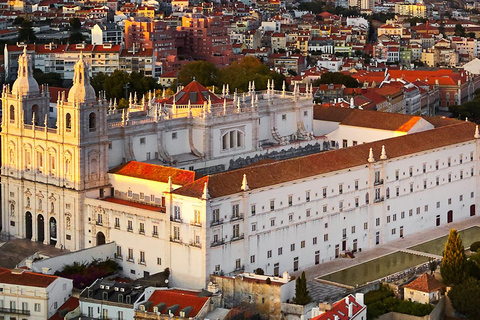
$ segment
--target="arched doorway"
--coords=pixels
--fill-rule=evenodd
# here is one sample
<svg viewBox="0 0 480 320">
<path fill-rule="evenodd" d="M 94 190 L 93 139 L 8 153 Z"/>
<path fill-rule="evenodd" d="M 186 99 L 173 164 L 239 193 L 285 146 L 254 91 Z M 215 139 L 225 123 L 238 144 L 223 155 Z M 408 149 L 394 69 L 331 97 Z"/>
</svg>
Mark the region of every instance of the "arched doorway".
<svg viewBox="0 0 480 320">
<path fill-rule="evenodd" d="M 43 215 L 39 214 L 37 217 L 37 242 L 43 242 L 45 239 L 44 223 L 44 219 Z"/>
<path fill-rule="evenodd" d="M 470 206 L 470 216 L 475 216 L 476 214 L 475 209 L 476 211 L 475 204 L 474 204 Z"/>
<path fill-rule="evenodd" d="M 56 245 L 57 241 L 57 223 L 55 218 L 53 217 L 51 217 L 49 222 L 50 234 L 50 245 Z"/>
<path fill-rule="evenodd" d="M 449 223 L 453 222 L 453 212 L 451 209 L 449 212 L 448 210 L 447 217 L 447 223 Z"/>
<path fill-rule="evenodd" d="M 25 215 L 25 224 L 26 228 L 25 233 L 25 238 L 31 240 L 32 238 L 33 233 L 32 226 L 32 215 L 28 210 Z"/>
<path fill-rule="evenodd" d="M 105 244 L 106 240 L 105 241 L 105 236 L 102 232 L 98 232 L 96 238 L 96 246 Z"/>
</svg>

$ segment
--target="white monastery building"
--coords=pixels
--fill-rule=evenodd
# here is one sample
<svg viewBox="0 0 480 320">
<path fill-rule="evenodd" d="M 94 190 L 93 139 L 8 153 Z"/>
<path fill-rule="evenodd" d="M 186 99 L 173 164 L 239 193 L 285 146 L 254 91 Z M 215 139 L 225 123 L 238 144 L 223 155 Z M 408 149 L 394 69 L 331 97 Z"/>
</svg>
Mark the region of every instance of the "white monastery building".
<svg viewBox="0 0 480 320">
<path fill-rule="evenodd" d="M 220 97 L 194 81 L 170 98 L 131 98 L 129 108 L 120 112 L 102 96 L 98 97 L 89 83 L 88 66 L 81 56 L 75 66 L 74 84 L 67 97 L 59 95 L 57 107 L 58 119 L 48 119 L 48 90 L 39 87 L 33 78 L 30 58 L 25 52 L 19 59 L 19 74 L 14 86 L 3 89 L 2 158 L 2 233 L 77 250 L 115 241 L 117 248 L 115 256 L 126 276 L 137 278 L 170 268 L 172 286 L 204 289 L 211 273 L 225 274 L 262 269 L 268 274 L 278 275 L 338 258 L 342 254 L 370 248 L 424 230 L 477 215 L 478 201 L 480 135 L 474 124 L 455 120 L 355 110 L 312 107 L 311 88 L 306 93 L 277 91 L 270 82 L 266 91 L 256 92 L 252 82 L 249 92 L 241 95 L 225 87 Z"/>
</svg>

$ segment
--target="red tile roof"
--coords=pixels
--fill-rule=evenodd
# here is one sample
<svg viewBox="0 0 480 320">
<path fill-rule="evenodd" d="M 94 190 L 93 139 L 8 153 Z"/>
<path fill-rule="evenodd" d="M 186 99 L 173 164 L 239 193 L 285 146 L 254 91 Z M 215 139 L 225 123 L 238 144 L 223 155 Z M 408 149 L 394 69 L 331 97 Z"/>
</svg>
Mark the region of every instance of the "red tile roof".
<svg viewBox="0 0 480 320">
<path fill-rule="evenodd" d="M 344 320 L 353 319 L 357 313 L 361 312 L 366 307 L 359 304 L 353 295 L 348 295 L 349 304 L 353 304 L 352 313 L 352 317 L 348 317 L 348 305 L 345 298 L 337 302 L 333 305 L 332 309 L 318 316 L 311 319 L 312 320 L 332 320 L 335 318 L 335 314 L 338 318 L 338 320 Z"/>
<path fill-rule="evenodd" d="M 135 202 L 117 198 L 109 197 L 102 199 L 105 201 L 122 205 L 124 205 L 141 209 L 158 212 L 165 212 L 165 208 L 146 204 Z"/>
<path fill-rule="evenodd" d="M 0 283 L 4 284 L 19 285 L 37 287 L 46 288 L 56 280 L 59 278 L 58 276 L 42 274 L 35 273 L 27 271 L 19 272 L 18 273 L 11 269 L 0 268 Z"/>
<path fill-rule="evenodd" d="M 74 310 L 78 307 L 79 307 L 79 299 L 75 297 L 72 296 L 63 304 L 53 316 L 48 319 L 51 320 L 64 320 L 65 318 L 66 313 L 70 312 Z"/>
<path fill-rule="evenodd" d="M 184 170 L 175 168 L 135 161 L 130 161 L 130 162 L 110 170 L 109 173 L 154 181 L 167 183 L 170 176 L 174 185 L 184 185 L 195 180 L 195 172 L 193 171 Z"/>
<path fill-rule="evenodd" d="M 208 90 L 208 89 L 195 80 L 191 82 L 180 91 L 166 101 L 167 104 L 173 104 L 174 98 L 177 105 L 187 105 L 189 101 L 192 106 L 197 105 L 201 105 L 203 106 L 205 102 L 208 103 L 210 97 L 211 104 L 218 104 L 223 103 L 224 100 Z"/>
<path fill-rule="evenodd" d="M 210 299 L 207 297 L 199 297 L 197 292 L 182 290 L 172 289 L 174 290 L 157 290 L 152 294 L 148 300 L 153 304 L 148 308 L 149 313 L 153 311 L 153 307 L 163 302 L 166 305 L 164 309 L 158 312 L 165 313 L 165 309 L 178 303 L 179 307 L 174 314 L 175 316 L 179 316 L 180 311 L 189 306 L 193 309 L 185 316 L 188 318 L 192 318 L 197 316 L 200 311 L 208 301 Z"/>
<path fill-rule="evenodd" d="M 438 280 L 433 276 L 426 273 L 424 273 L 424 274 L 416 279 L 410 283 L 404 286 L 405 288 L 414 290 L 422 292 L 429 293 L 440 290 L 444 288 L 444 285 Z"/>
</svg>

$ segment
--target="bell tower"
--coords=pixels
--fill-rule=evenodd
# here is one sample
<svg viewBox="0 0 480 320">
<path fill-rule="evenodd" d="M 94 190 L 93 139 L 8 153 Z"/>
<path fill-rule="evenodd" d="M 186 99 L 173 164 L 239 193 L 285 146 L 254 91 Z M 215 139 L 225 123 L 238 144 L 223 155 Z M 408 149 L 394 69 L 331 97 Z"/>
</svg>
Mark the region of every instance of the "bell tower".
<svg viewBox="0 0 480 320">
<path fill-rule="evenodd" d="M 80 54 L 79 60 L 75 63 L 73 85 L 69 91 L 67 100 L 64 96 L 59 97 L 57 108 L 57 126 L 58 134 L 63 135 L 64 142 L 75 149 L 70 152 L 66 152 L 66 168 L 76 171 L 71 173 L 73 188 L 80 190 L 98 187 L 108 184 L 108 156 L 107 113 L 108 106 L 106 100 L 101 97 L 97 99 L 89 77 L 89 67 L 83 58 L 83 54 Z"/>
</svg>

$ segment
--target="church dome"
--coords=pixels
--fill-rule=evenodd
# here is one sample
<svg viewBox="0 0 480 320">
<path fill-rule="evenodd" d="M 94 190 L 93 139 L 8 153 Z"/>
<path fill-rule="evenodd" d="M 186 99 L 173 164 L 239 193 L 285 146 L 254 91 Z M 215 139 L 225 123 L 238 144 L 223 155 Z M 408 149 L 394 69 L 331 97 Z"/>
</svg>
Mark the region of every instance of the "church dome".
<svg viewBox="0 0 480 320">
<path fill-rule="evenodd" d="M 39 93 L 39 86 L 36 80 L 34 79 L 33 74 L 32 60 L 31 56 L 27 54 L 25 46 L 23 54 L 19 56 L 18 65 L 18 75 L 12 87 L 12 94 L 24 95 L 33 94 Z"/>
<path fill-rule="evenodd" d="M 69 91 L 68 98 L 68 102 L 84 103 L 89 102 L 93 102 L 96 100 L 96 96 L 95 91 L 93 87 L 90 83 L 89 70 L 88 64 L 84 60 L 82 54 L 77 62 L 76 61 L 74 72 L 73 85 Z"/>
</svg>

